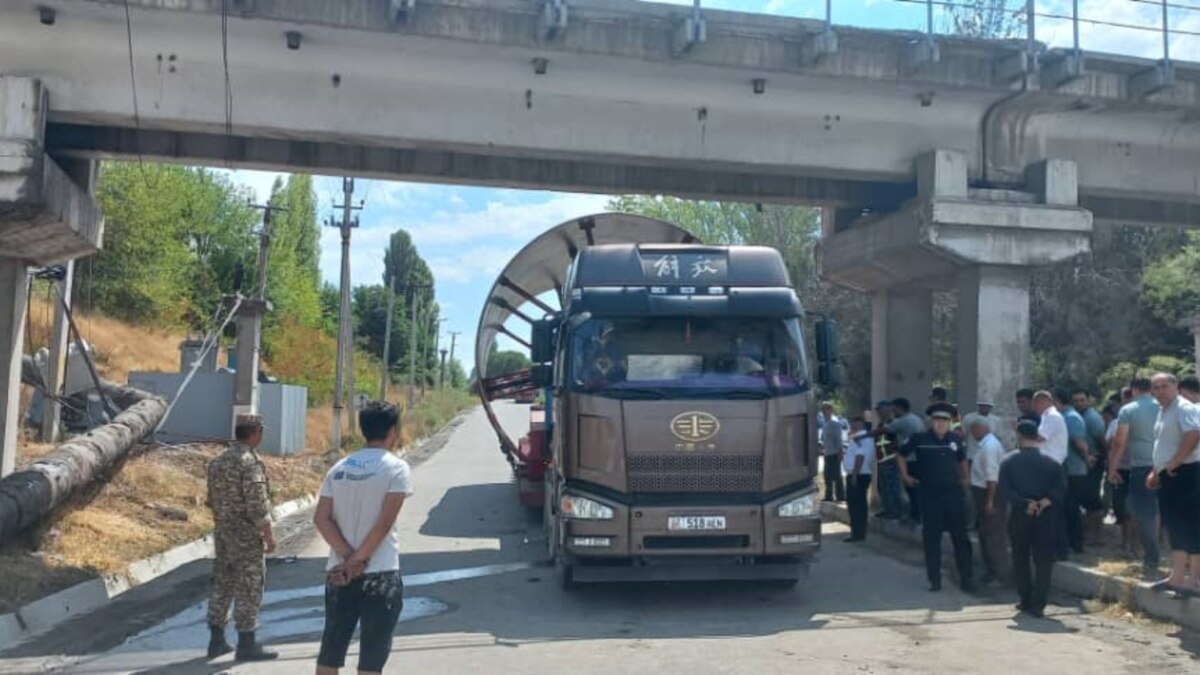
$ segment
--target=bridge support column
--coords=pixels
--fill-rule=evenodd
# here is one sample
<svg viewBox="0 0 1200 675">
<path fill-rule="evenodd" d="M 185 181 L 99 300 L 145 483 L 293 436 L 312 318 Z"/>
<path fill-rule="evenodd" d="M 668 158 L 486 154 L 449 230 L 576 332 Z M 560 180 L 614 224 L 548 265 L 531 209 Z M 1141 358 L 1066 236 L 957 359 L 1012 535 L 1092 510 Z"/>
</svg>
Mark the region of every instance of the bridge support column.
<svg viewBox="0 0 1200 675">
<path fill-rule="evenodd" d="M 989 400 L 996 404 L 996 413 L 1005 416 L 1015 413 L 1013 395 L 1016 390 L 1028 385 L 1030 341 L 1030 272 L 1028 268 L 980 265 L 963 268 L 957 275 L 957 358 L 955 387 L 959 404 L 969 411 L 978 400 Z"/>
<path fill-rule="evenodd" d="M 1051 159 L 1029 168 L 1025 191 L 969 188 L 967 158 L 957 151 L 935 151 L 917 159 L 913 168 L 918 181 L 918 196 L 894 212 L 863 217 L 822 240 L 822 274 L 838 283 L 873 293 L 872 395 L 878 398 L 903 394 L 922 401 L 930 376 L 929 290 L 923 290 L 920 313 L 915 300 L 907 300 L 907 312 L 892 308 L 907 288 L 958 290 L 956 393 L 959 402 L 971 407 L 978 399 L 993 399 L 999 414 L 1013 413 L 1012 392 L 1028 383 L 1030 322 L 1029 291 L 1030 268 L 1071 258 L 1090 249 L 1092 214 L 1077 206 L 1077 172 L 1074 163 Z"/>
<path fill-rule="evenodd" d="M 16 445 L 20 424 L 19 416 L 20 372 L 26 309 L 27 267 L 59 263 L 96 252 L 101 245 L 103 218 L 87 187 L 82 187 L 44 151 L 43 146 L 48 97 L 39 80 L 19 77 L 0 77 L 0 475 L 10 473 L 15 465 Z"/>
<path fill-rule="evenodd" d="M 871 402 L 899 397 L 908 398 L 917 411 L 928 395 L 932 374 L 931 362 L 932 330 L 932 294 L 928 289 L 913 288 L 882 290 L 872 293 Z"/>
</svg>

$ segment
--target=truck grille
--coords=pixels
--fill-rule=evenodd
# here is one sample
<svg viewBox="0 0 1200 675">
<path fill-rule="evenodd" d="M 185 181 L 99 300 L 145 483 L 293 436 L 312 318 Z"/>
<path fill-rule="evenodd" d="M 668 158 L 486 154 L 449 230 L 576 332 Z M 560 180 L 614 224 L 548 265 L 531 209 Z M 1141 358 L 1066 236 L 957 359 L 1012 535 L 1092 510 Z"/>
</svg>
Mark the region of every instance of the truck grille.
<svg viewBox="0 0 1200 675">
<path fill-rule="evenodd" d="M 651 536 L 643 537 L 643 548 L 647 550 L 678 550 L 747 548 L 750 544 L 749 535 L 709 535 L 687 536 Z"/>
<path fill-rule="evenodd" d="M 762 491 L 763 471 L 763 461 L 761 455 L 728 455 L 672 454 L 668 455 L 632 455 L 627 458 L 629 488 L 631 492 L 758 492 Z"/>
</svg>

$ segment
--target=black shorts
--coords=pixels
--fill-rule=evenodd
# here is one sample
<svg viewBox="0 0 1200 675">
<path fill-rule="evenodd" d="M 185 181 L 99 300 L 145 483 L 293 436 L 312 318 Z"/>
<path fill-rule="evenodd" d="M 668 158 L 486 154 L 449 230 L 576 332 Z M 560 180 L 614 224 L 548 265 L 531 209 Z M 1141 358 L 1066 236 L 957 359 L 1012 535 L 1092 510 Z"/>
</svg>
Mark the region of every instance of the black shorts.
<svg viewBox="0 0 1200 675">
<path fill-rule="evenodd" d="M 1167 530 L 1170 542 L 1170 546 L 1173 551 L 1183 551 L 1191 555 L 1200 555 L 1200 463 L 1189 463 L 1179 467 L 1174 476 L 1168 475 L 1165 471 L 1160 473 L 1160 488 L 1158 496 L 1163 527 Z"/>
<path fill-rule="evenodd" d="M 325 624 L 317 664 L 324 667 L 339 668 L 344 667 L 345 657 L 357 626 L 361 623 L 358 671 L 382 672 L 390 654 L 393 634 L 403 607 L 403 585 L 399 571 L 365 574 L 346 586 L 340 587 L 327 584 L 325 590 Z"/>
</svg>

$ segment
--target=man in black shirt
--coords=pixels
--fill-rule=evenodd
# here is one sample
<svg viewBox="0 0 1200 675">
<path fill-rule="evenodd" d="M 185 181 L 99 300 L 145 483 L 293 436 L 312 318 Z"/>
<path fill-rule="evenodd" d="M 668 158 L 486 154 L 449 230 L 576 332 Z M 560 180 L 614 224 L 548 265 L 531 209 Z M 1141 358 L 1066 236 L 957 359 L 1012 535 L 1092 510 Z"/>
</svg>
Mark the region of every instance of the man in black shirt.
<svg viewBox="0 0 1200 675">
<path fill-rule="evenodd" d="M 968 480 L 968 473 L 965 442 L 950 429 L 954 408 L 946 403 L 937 403 L 929 408 L 932 430 L 913 435 L 909 441 L 908 449 L 920 466 L 920 480 L 910 475 L 908 463 L 903 455 L 897 457 L 902 480 L 908 486 L 916 486 L 921 509 L 925 561 L 931 591 L 939 591 L 941 587 L 941 543 L 943 530 L 950 533 L 961 586 L 964 591 L 972 592 L 975 588 L 972 576 L 972 551 L 968 537 L 964 487 Z"/>
<path fill-rule="evenodd" d="M 1055 558 L 1056 513 L 1062 509 L 1066 493 L 1065 477 L 1060 464 L 1040 453 L 1037 422 L 1022 416 L 1017 426 L 1020 453 L 1002 462 L 999 479 L 999 488 L 1010 508 L 1009 525 L 1015 583 L 1021 600 L 1017 608 L 1036 618 L 1043 617 Z M 1031 579 L 1030 563 L 1031 555 L 1036 567 Z"/>
</svg>

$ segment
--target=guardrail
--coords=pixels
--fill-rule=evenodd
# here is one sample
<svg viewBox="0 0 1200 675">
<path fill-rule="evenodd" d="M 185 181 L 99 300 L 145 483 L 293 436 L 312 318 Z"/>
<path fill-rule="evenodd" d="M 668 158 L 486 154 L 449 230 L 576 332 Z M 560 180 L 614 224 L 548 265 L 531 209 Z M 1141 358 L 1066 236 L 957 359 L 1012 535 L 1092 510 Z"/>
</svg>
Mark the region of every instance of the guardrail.
<svg viewBox="0 0 1200 675">
<path fill-rule="evenodd" d="M 931 44 L 937 36 L 960 36 L 1014 40 L 1025 39 L 1027 52 L 1035 58 L 1052 48 L 1081 54 L 1084 50 L 1158 60 L 1168 70 L 1173 61 L 1200 62 L 1200 0 L 779 0 L 765 3 L 762 13 L 823 20 L 831 31 L 837 25 L 881 29 L 910 30 L 924 34 Z M 744 0 L 692 0 L 691 25 L 701 26 L 704 9 L 734 9 L 746 12 Z"/>
</svg>

